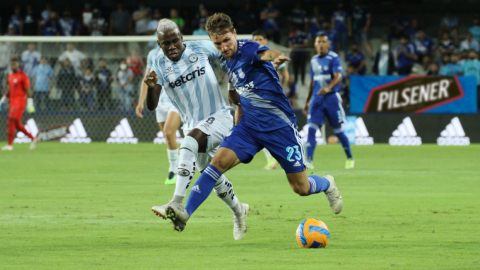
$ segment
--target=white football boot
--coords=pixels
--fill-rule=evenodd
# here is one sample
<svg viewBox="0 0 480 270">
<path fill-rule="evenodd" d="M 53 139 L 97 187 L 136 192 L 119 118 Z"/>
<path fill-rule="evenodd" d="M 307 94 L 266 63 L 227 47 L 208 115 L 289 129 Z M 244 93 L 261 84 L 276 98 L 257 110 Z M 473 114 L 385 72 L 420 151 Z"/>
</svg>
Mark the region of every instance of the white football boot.
<svg viewBox="0 0 480 270">
<path fill-rule="evenodd" d="M 6 145 L 0 149 L 3 151 L 12 151 L 13 150 L 13 146 L 9 145 Z"/>
<path fill-rule="evenodd" d="M 174 229 L 180 232 L 183 231 L 189 218 L 189 214 L 187 212 L 183 207 L 179 208 L 178 205 L 172 204 L 171 204 L 166 208 L 165 213 L 166 211 L 166 217 L 172 221 L 174 225 Z"/>
<path fill-rule="evenodd" d="M 235 216 L 234 214 L 234 239 L 237 240 L 242 240 L 245 236 L 247 231 L 246 222 L 246 218 L 249 212 L 249 205 L 246 203 L 241 203 L 242 211 L 242 213 L 240 217 Z"/>
<path fill-rule="evenodd" d="M 31 143 L 29 148 L 30 150 L 34 150 L 36 147 L 37 142 L 37 138 L 34 138 Z"/>
<path fill-rule="evenodd" d="M 325 194 L 328 200 L 333 213 L 335 214 L 339 214 L 342 210 L 343 204 L 343 199 L 336 185 L 336 183 L 334 177 L 330 175 L 324 175 L 323 177 L 327 179 L 330 183 L 330 184 L 329 188 L 325 191 Z"/>
<path fill-rule="evenodd" d="M 183 210 L 183 206 L 179 203 L 178 202 L 170 201 L 170 202 L 164 205 L 160 206 L 154 206 L 152 207 L 152 211 L 158 216 L 164 219 L 167 219 L 167 216 L 166 211 L 167 207 L 171 205 L 175 205 L 175 207 Z"/>
</svg>

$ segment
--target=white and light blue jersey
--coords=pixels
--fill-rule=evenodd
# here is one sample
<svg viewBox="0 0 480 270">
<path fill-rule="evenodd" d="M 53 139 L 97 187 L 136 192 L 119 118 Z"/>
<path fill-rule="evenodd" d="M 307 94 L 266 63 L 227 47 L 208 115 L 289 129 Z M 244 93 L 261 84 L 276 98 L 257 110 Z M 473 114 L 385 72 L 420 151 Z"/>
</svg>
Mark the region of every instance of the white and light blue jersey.
<svg viewBox="0 0 480 270">
<path fill-rule="evenodd" d="M 290 103 L 285 95 L 277 73 L 271 62 L 261 60 L 257 53 L 270 49 L 268 47 L 259 45 L 258 43 L 246 40 L 237 40 L 237 50 L 231 62 L 224 57 L 220 58 L 220 66 L 228 75 L 231 82 L 234 86 L 240 97 L 240 103 L 242 107 L 242 121 L 250 128 L 263 132 L 275 130 L 289 125 L 296 124 L 296 117 Z"/>
<path fill-rule="evenodd" d="M 225 108 L 226 104 L 220 89 L 214 72 L 210 64 L 209 59 L 215 59 L 220 57 L 220 53 L 216 49 L 211 41 L 189 41 L 184 43 L 185 49 L 180 59 L 176 62 L 169 60 L 163 53 L 156 56 L 154 59 L 151 70 L 155 71 L 158 76 L 158 84 L 162 86 L 162 91 L 166 92 L 172 103 L 179 111 L 184 125 L 184 129 L 192 129 L 201 121 L 213 114 Z"/>
<path fill-rule="evenodd" d="M 157 56 L 164 55 L 163 50 L 158 46 L 155 47 L 155 48 L 150 51 L 147 57 L 147 65 L 146 67 L 150 70 L 152 70 L 153 61 Z M 158 103 L 157 108 L 171 105 L 172 103 L 169 98 L 165 91 L 161 91 L 161 92 Z"/>
<path fill-rule="evenodd" d="M 313 81 L 313 93 L 314 97 L 318 95 L 318 91 L 329 84 L 334 78 L 334 73 L 338 72 L 343 73 L 342 65 L 340 58 L 337 53 L 330 51 L 322 57 L 318 55 L 313 56 L 310 63 L 310 77 Z M 331 89 L 331 92 L 337 92 L 341 90 L 341 86 L 340 83 Z"/>
</svg>

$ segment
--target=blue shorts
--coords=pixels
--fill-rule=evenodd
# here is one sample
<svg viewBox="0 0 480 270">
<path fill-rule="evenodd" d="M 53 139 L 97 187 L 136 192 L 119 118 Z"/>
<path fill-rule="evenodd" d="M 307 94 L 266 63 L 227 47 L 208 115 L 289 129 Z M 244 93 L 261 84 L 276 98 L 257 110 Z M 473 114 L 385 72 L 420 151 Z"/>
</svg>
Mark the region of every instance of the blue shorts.
<svg viewBox="0 0 480 270">
<path fill-rule="evenodd" d="M 337 92 L 335 93 L 330 93 L 326 95 L 315 95 L 312 100 L 309 108 L 309 112 L 307 118 L 307 123 L 318 124 L 319 126 L 323 126 L 325 122 L 325 118 L 326 116 L 329 122 L 332 127 L 337 127 L 346 122 L 345 113 L 342 106 L 342 100 L 339 93 Z"/>
<path fill-rule="evenodd" d="M 234 127 L 221 144 L 220 147 L 224 147 L 230 149 L 235 152 L 241 163 L 250 163 L 256 153 L 265 148 L 269 151 L 282 167 L 286 173 L 295 173 L 305 171 L 305 164 L 303 143 L 299 135 L 297 126 L 294 124 L 271 131 L 263 132 L 249 128 L 240 121 L 238 125 Z"/>
</svg>

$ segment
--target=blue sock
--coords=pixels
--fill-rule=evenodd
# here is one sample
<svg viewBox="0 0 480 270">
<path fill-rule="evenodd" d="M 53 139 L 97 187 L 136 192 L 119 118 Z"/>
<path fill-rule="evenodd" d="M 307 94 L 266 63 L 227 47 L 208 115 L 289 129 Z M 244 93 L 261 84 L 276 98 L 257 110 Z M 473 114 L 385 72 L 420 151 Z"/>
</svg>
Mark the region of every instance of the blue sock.
<svg viewBox="0 0 480 270">
<path fill-rule="evenodd" d="M 334 134 L 337 136 L 341 143 L 346 155 L 347 155 L 347 158 L 352 158 L 352 156 L 349 141 L 347 137 L 344 133 L 343 131 Z"/>
<path fill-rule="evenodd" d="M 313 194 L 319 193 L 328 189 L 330 185 L 330 183 L 326 178 L 320 177 L 316 175 L 310 175 L 308 178 L 308 179 L 310 183 L 310 195 Z"/>
<path fill-rule="evenodd" d="M 185 208 L 189 215 L 191 216 L 196 209 L 206 200 L 212 191 L 218 179 L 222 175 L 213 165 L 209 165 L 203 172 L 197 180 L 193 186 L 188 198 Z"/>
<path fill-rule="evenodd" d="M 308 130 L 308 134 L 306 146 L 306 158 L 308 162 L 312 162 L 313 160 L 314 153 L 316 146 L 316 138 L 315 136 L 317 129 L 310 126 Z"/>
</svg>

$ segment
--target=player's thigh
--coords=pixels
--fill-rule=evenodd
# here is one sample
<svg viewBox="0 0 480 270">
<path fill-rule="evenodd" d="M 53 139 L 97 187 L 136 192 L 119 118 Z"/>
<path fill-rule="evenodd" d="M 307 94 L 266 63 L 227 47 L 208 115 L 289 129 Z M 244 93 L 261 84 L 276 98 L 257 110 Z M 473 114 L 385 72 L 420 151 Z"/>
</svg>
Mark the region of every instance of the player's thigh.
<svg viewBox="0 0 480 270">
<path fill-rule="evenodd" d="M 16 103 L 18 104 L 13 103 L 15 104 L 10 104 L 9 113 L 9 118 L 15 119 L 19 121 L 21 121 L 25 109 L 25 105 Z"/>
<path fill-rule="evenodd" d="M 255 135 L 256 131 L 253 130 L 245 125 L 243 121 L 240 121 L 227 135 L 222 142 L 218 151 L 215 155 L 215 159 L 222 153 L 228 152 L 232 151 L 241 163 L 250 163 L 253 158 L 257 152 L 258 152 L 265 147 L 259 143 L 258 139 Z M 225 150 L 229 149 L 230 151 Z"/>
<path fill-rule="evenodd" d="M 181 124 L 181 120 L 180 116 L 177 111 L 171 110 L 170 110 L 168 114 L 167 118 L 164 124 L 164 130 L 163 132 L 167 134 L 172 134 L 170 135 L 175 136 L 177 131 L 179 128 Z"/>
<path fill-rule="evenodd" d="M 215 113 L 198 123 L 195 128 L 200 130 L 208 136 L 207 139 L 206 152 L 211 154 L 212 157 L 221 143 L 222 143 L 224 139 L 229 133 L 233 126 L 233 118 L 228 110 Z"/>
<path fill-rule="evenodd" d="M 303 143 L 298 132 L 297 126 L 294 123 L 289 126 L 286 126 L 273 131 L 267 132 L 261 134 L 261 142 L 278 162 L 287 174 L 290 173 L 295 173 L 302 172 L 305 168 L 305 156 Z"/>
<path fill-rule="evenodd" d="M 335 94 L 330 94 L 326 103 L 326 107 L 325 111 L 326 117 L 327 117 L 329 122 L 332 127 L 337 127 L 341 125 L 342 123 L 346 122 L 346 116 L 344 110 L 342 106 L 342 101 L 341 97 L 339 93 L 333 93 Z"/>
<path fill-rule="evenodd" d="M 314 100 L 311 103 L 307 117 L 307 123 L 317 124 L 318 125 L 322 127 L 325 121 L 325 116 L 323 104 Z"/>
</svg>

